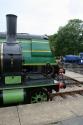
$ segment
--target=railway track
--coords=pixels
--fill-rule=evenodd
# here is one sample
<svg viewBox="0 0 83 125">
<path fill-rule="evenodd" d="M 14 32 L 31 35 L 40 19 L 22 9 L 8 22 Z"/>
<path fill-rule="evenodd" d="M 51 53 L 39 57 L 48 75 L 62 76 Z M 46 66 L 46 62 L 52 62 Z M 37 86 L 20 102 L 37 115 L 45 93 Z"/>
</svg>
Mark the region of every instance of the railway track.
<svg viewBox="0 0 83 125">
<path fill-rule="evenodd" d="M 59 92 L 50 94 L 50 100 L 55 100 L 56 102 L 56 97 L 59 98 L 58 100 L 59 102 L 59 99 L 62 100 L 67 98 L 68 96 L 72 97 L 76 97 L 76 95 L 83 96 L 83 85 L 79 83 L 75 83 L 77 84 L 71 84 L 71 86 L 66 86 L 68 87 L 64 90 L 62 90 Z M 61 99 L 61 98 L 62 98 L 63 99 Z"/>
<path fill-rule="evenodd" d="M 72 63 L 64 63 L 63 66 L 64 68 L 70 71 L 72 71 L 78 73 L 83 74 L 83 65 L 80 65 Z"/>
<path fill-rule="evenodd" d="M 51 95 L 52 98 L 56 96 L 60 96 L 63 97 L 67 95 L 71 95 L 78 94 L 83 95 L 83 89 L 77 89 L 79 90 L 66 91 L 65 92 L 53 93 Z"/>
</svg>

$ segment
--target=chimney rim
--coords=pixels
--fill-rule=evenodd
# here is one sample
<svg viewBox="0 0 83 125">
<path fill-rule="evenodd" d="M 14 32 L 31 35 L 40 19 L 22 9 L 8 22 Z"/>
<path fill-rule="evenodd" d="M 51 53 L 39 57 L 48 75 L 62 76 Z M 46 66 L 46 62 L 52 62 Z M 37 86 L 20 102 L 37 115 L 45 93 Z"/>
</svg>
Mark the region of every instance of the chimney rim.
<svg viewBox="0 0 83 125">
<path fill-rule="evenodd" d="M 6 14 L 7 18 L 9 16 L 13 17 L 17 17 L 17 15 L 13 14 Z"/>
</svg>

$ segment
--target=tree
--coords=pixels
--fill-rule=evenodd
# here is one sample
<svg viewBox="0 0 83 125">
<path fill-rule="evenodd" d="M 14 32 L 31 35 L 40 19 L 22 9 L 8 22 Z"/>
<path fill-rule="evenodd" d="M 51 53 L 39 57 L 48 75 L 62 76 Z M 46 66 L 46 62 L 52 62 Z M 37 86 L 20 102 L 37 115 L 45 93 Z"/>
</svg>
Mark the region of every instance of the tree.
<svg viewBox="0 0 83 125">
<path fill-rule="evenodd" d="M 69 20 L 68 24 L 63 27 L 60 27 L 57 34 L 56 35 L 56 39 L 55 36 L 54 38 L 55 34 L 53 35 L 51 39 L 52 39 L 52 42 L 55 47 L 56 55 L 61 56 L 63 56 L 67 54 L 77 54 L 81 51 L 83 50 L 83 21 L 78 19 L 72 19 L 74 20 Z"/>
<path fill-rule="evenodd" d="M 54 54 L 55 54 L 56 42 L 57 34 L 56 34 L 49 36 L 50 46 L 53 53 Z"/>
</svg>

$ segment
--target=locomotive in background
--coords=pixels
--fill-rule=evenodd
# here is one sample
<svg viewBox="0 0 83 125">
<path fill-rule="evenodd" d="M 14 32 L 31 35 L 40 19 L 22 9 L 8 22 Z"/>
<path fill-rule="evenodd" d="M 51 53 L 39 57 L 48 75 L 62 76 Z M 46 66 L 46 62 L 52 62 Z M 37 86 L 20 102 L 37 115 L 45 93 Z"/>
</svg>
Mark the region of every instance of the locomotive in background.
<svg viewBox="0 0 83 125">
<path fill-rule="evenodd" d="M 59 74 L 63 73 L 63 70 L 60 70 L 60 69 L 55 60 L 55 56 L 54 58 L 50 49 L 49 42 L 47 36 L 41 36 L 26 34 L 16 34 L 17 21 L 17 17 L 16 15 L 8 14 L 7 16 L 6 14 L 7 22 L 7 34 L 5 33 L 0 33 L 0 104 L 22 103 L 33 103 L 45 101 L 49 100 L 50 96 L 49 98 L 50 92 L 51 94 L 53 89 L 54 90 L 57 92 L 59 91 L 60 87 L 63 88 L 65 88 L 65 83 L 60 82 L 58 78 Z M 6 37 L 6 41 L 5 39 Z M 16 40 L 17 38 L 17 42 Z"/>
</svg>

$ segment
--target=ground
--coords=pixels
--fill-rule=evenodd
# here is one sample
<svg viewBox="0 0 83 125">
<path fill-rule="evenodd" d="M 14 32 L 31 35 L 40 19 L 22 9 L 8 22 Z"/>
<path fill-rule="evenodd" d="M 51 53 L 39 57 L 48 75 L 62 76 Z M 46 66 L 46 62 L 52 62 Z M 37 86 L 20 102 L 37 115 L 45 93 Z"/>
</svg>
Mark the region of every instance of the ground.
<svg viewBox="0 0 83 125">
<path fill-rule="evenodd" d="M 34 104 L 22 105 L 14 106 L 10 107 L 6 107 L 0 108 L 0 125 L 10 125 L 8 124 L 15 125 L 83 125 L 83 96 L 77 94 L 76 97 L 71 96 L 67 96 L 67 98 L 65 99 L 58 99 L 58 101 L 56 97 L 54 101 L 53 101 L 41 103 Z"/>
</svg>

